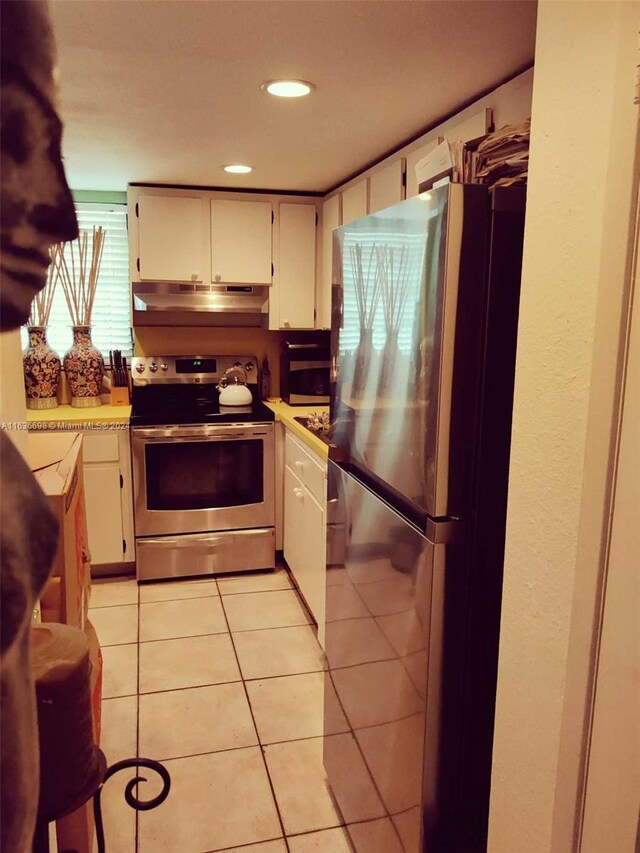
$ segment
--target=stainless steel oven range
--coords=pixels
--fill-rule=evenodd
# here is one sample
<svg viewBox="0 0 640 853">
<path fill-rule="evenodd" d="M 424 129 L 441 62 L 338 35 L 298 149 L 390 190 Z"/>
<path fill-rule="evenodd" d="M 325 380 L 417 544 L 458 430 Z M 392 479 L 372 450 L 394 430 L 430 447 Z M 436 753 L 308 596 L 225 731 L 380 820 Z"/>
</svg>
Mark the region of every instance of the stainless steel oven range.
<svg viewBox="0 0 640 853">
<path fill-rule="evenodd" d="M 272 568 L 275 564 L 275 536 L 274 413 L 257 400 L 257 368 L 254 356 L 149 356 L 132 360 L 133 383 L 131 428 L 137 575 L 139 581 Z M 243 368 L 254 402 L 243 406 L 220 406 L 216 386 L 230 368 Z"/>
</svg>

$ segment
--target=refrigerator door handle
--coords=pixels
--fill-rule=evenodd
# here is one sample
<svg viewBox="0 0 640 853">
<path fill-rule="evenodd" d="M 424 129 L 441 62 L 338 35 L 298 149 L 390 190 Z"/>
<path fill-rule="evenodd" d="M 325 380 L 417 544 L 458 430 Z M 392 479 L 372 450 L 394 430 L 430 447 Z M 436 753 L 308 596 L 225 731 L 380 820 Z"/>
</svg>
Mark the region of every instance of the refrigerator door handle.
<svg viewBox="0 0 640 853">
<path fill-rule="evenodd" d="M 427 539 L 435 545 L 440 544 L 450 545 L 459 543 L 463 540 L 465 524 L 461 519 L 447 519 L 438 521 L 428 518 L 426 522 L 424 533 Z"/>
</svg>

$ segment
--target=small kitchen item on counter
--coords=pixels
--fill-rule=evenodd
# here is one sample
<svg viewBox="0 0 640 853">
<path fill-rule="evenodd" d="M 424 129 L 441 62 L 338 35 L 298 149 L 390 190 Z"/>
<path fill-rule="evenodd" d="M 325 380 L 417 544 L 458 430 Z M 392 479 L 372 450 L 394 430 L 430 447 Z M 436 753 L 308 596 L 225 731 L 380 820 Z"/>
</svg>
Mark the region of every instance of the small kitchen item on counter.
<svg viewBox="0 0 640 853">
<path fill-rule="evenodd" d="M 271 374 L 266 353 L 262 362 L 262 366 L 260 374 L 260 385 L 261 399 L 265 400 L 269 398 L 271 394 Z"/>
<path fill-rule="evenodd" d="M 123 358 L 120 350 L 115 350 L 110 354 L 112 369 L 111 396 L 111 405 L 129 405 L 129 384 L 126 358 Z"/>
<path fill-rule="evenodd" d="M 73 336 L 73 344 L 64 357 L 63 363 L 72 396 L 71 406 L 81 408 L 97 407 L 101 405 L 101 395 L 104 372 L 104 362 L 101 354 L 93 345 L 91 339 L 91 327 L 87 325 L 72 326 Z"/>
<path fill-rule="evenodd" d="M 307 425 L 310 430 L 321 433 L 325 433 L 329 432 L 330 426 L 329 412 L 323 412 L 321 413 L 311 413 L 307 418 Z"/>
<path fill-rule="evenodd" d="M 114 406 L 128 406 L 130 402 L 129 393 L 129 389 L 125 387 L 116 387 L 112 386 L 110 392 L 110 404 Z"/>
<path fill-rule="evenodd" d="M 243 406 L 252 404 L 252 395 L 250 390 L 247 386 L 247 376 L 245 370 L 239 365 L 234 365 L 225 371 L 224 375 L 216 387 L 220 394 L 219 402 L 221 406 Z"/>
<path fill-rule="evenodd" d="M 141 356 L 132 359 L 132 401 L 131 434 L 136 538 L 136 568 L 138 581 L 275 568 L 275 444 L 274 413 L 258 399 L 258 371 L 255 356 Z M 249 404 L 226 406 L 216 388 L 225 376 L 238 376 L 237 367 L 242 368 L 251 400 Z"/>
<path fill-rule="evenodd" d="M 82 408 L 100 406 L 104 365 L 102 355 L 91 343 L 91 320 L 106 233 L 100 225 L 93 229 L 89 246 L 89 232 L 81 231 L 77 240 L 59 244 L 55 262 L 73 326 L 73 345 L 64 357 L 64 367 L 72 394 L 71 406 Z"/>
<path fill-rule="evenodd" d="M 39 410 L 54 408 L 58 405 L 57 397 L 62 365 L 59 357 L 47 343 L 46 332 L 59 274 L 57 261 L 59 250 L 58 244 L 50 248 L 50 263 L 45 287 L 35 295 L 32 305 L 27 328 L 29 343 L 23 357 L 24 378 L 27 408 Z"/>
<path fill-rule="evenodd" d="M 58 406 L 57 395 L 61 372 L 61 359 L 48 344 L 46 337 L 46 326 L 28 325 L 27 330 L 30 343 L 23 356 L 23 366 L 27 408 L 38 410 L 51 409 Z"/>
<path fill-rule="evenodd" d="M 330 350 L 328 344 L 314 343 L 301 343 L 283 342 L 282 349 L 280 379 L 282 400 L 291 405 L 329 405 L 330 364 Z"/>
</svg>

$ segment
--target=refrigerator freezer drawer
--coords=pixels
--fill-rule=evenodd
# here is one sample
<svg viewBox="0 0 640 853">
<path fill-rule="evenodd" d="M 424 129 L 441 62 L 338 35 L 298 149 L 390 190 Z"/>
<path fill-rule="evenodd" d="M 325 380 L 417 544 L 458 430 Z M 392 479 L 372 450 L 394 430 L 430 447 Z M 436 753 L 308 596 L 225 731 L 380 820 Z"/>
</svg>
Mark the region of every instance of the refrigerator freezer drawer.
<svg viewBox="0 0 640 853">
<path fill-rule="evenodd" d="M 332 462 L 328 466 L 329 494 L 335 495 L 335 517 L 342 522 L 344 565 L 327 565 L 325 719 L 332 719 L 337 696 L 353 734 L 337 736 L 325 731 L 324 764 L 334 796 L 342 812 L 355 850 L 364 853 L 387 853 L 388 839 L 375 849 L 369 839 L 363 848 L 356 823 L 389 814 L 407 853 L 421 853 L 424 821 L 436 824 L 440 807 L 442 731 L 442 648 L 447 554 L 451 546 L 432 543 L 373 493 Z"/>
</svg>

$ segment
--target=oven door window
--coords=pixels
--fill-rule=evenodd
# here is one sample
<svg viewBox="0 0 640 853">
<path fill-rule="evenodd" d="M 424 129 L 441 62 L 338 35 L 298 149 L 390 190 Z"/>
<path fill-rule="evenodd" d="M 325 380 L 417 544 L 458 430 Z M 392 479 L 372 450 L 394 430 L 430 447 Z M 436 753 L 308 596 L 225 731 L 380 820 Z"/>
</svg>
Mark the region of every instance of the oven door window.
<svg viewBox="0 0 640 853">
<path fill-rule="evenodd" d="M 147 503 L 148 510 L 200 510 L 242 506 L 263 503 L 263 441 L 254 439 L 249 440 L 184 442 L 149 444 L 145 447 Z"/>
</svg>

